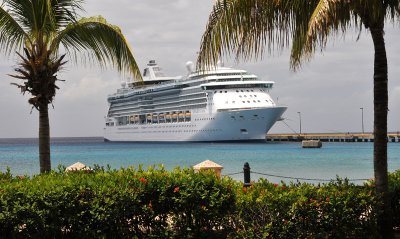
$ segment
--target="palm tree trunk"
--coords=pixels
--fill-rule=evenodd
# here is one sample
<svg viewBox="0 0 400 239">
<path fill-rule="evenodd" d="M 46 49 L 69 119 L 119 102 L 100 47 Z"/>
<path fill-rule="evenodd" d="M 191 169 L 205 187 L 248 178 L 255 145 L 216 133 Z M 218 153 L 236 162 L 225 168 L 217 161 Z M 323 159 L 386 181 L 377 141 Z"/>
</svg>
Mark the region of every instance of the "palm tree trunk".
<svg viewBox="0 0 400 239">
<path fill-rule="evenodd" d="M 45 173 L 50 171 L 51 169 L 50 152 L 50 128 L 49 123 L 48 108 L 48 104 L 46 103 L 40 103 L 39 110 L 39 151 L 40 169 L 40 173 Z"/>
<path fill-rule="evenodd" d="M 388 190 L 388 176 L 387 153 L 387 125 L 388 103 L 388 72 L 387 60 L 384 37 L 383 23 L 376 26 L 372 26 L 370 29 L 375 51 L 374 64 L 374 173 L 377 193 L 382 196 L 382 200 L 383 204 L 381 210 L 382 210 L 378 217 L 378 229 L 382 238 L 393 238 L 390 200 L 390 196 Z"/>
</svg>

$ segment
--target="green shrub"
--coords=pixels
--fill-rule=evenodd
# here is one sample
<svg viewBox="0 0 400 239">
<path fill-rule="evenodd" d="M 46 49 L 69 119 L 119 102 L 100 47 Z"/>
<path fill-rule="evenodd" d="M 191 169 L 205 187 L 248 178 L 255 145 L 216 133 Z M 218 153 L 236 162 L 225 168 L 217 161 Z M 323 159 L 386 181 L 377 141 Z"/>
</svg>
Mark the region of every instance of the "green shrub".
<svg viewBox="0 0 400 239">
<path fill-rule="evenodd" d="M 57 172 L 29 177 L 12 177 L 9 171 L 0 174 L 0 238 L 228 238 L 376 238 L 376 210 L 378 203 L 373 184 L 355 185 L 341 179 L 322 185 L 313 185 L 305 183 L 274 184 L 262 179 L 247 188 L 243 188 L 242 183 L 235 181 L 228 177 L 218 178 L 211 172 L 196 173 L 190 169 L 176 169 L 170 172 L 161 167 L 144 170 L 140 167 L 115 170 L 96 167 L 93 172 L 80 172 L 64 173 L 62 168 Z M 400 171 L 390 174 L 389 180 L 395 226 L 399 226 L 400 204 Z"/>
<path fill-rule="evenodd" d="M 74 238 L 134 238 L 153 237 L 157 238 L 180 237 L 212 237 L 217 236 L 226 237 L 229 226 L 228 216 L 234 212 L 235 196 L 231 188 L 235 183 L 230 179 L 226 178 L 221 180 L 210 172 L 196 173 L 192 170 L 187 169 L 168 172 L 162 168 L 158 169 L 150 168 L 146 170 L 132 168 L 117 170 L 106 170 L 98 168 L 93 172 L 52 173 L 23 179 L 14 179 L 0 183 L 0 235 L 7 238 L 11 237 L 28 238 L 59 238 L 63 237 Z"/>
<path fill-rule="evenodd" d="M 257 183 L 253 184 L 253 186 L 238 192 L 238 216 L 236 219 L 238 226 L 237 230 L 232 237 L 239 238 L 245 237 L 250 238 L 364 238 L 376 238 L 376 213 L 374 209 L 377 203 L 376 199 L 373 192 L 373 188 L 367 186 L 358 186 L 339 179 L 338 181 L 329 183 L 322 186 L 317 186 L 304 183 L 300 183 L 287 185 L 284 183 L 279 184 L 274 184 L 262 179 Z"/>
<path fill-rule="evenodd" d="M 0 182 L 7 181 L 13 180 L 12 179 L 12 175 L 10 171 L 10 167 L 9 169 L 8 167 L 5 173 L 1 172 L 0 173 Z"/>
</svg>

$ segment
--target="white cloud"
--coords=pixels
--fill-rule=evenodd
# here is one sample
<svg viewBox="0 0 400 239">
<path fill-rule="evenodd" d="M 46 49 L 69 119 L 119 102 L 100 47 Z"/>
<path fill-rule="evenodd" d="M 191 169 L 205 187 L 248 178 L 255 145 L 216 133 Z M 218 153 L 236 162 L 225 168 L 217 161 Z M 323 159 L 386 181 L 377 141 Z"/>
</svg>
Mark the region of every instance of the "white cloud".
<svg viewBox="0 0 400 239">
<path fill-rule="evenodd" d="M 98 94 L 99 95 L 110 93 L 110 90 L 115 89 L 117 85 L 114 80 L 106 79 L 97 75 L 88 75 L 76 81 L 67 83 L 63 85 L 58 85 L 62 87 L 57 96 L 58 100 L 76 102 L 81 102 L 90 101 L 97 98 Z"/>
</svg>

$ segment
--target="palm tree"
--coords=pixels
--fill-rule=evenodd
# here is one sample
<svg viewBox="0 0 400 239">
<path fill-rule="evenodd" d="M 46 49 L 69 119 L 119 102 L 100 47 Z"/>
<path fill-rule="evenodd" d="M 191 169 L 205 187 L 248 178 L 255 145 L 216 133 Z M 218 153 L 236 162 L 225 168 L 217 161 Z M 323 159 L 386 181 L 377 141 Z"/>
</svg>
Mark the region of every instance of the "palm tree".
<svg viewBox="0 0 400 239">
<path fill-rule="evenodd" d="M 118 27 L 110 24 L 101 16 L 78 19 L 77 11 L 82 11 L 83 0 L 3 0 L 0 4 L 0 50 L 8 56 L 16 50 L 20 60 L 16 69 L 16 74 L 11 76 L 20 79 L 23 83 L 12 83 L 20 88 L 22 93 L 28 92 L 33 96 L 28 100 L 32 107 L 39 111 L 39 145 L 40 173 L 51 171 L 50 148 L 50 132 L 48 112 L 48 105 L 53 103 L 56 92 L 59 88 L 56 84 L 59 80 L 57 74 L 66 62 L 64 58 L 66 54 L 72 60 L 77 62 L 78 55 L 81 55 L 84 62 L 92 63 L 97 62 L 103 67 L 107 65 L 114 65 L 120 72 L 131 73 L 137 79 L 141 79 L 140 72 L 134 58 L 131 50 L 125 38 Z"/>
<path fill-rule="evenodd" d="M 310 60 L 316 49 L 325 49 L 328 38 L 332 35 L 345 34 L 348 30 L 356 28 L 361 32 L 363 28 L 369 31 L 372 37 L 375 51 L 374 65 L 374 174 L 377 193 L 382 196 L 382 212 L 378 219 L 378 230 L 384 238 L 392 237 L 391 214 L 388 191 L 387 148 L 388 79 L 387 68 L 387 61 L 384 37 L 384 25 L 389 19 L 393 23 L 400 18 L 400 0 L 394 0 L 219 0 L 215 3 L 202 39 L 200 52 L 198 58 L 198 65 L 203 68 L 208 65 L 213 65 L 222 57 L 226 55 L 235 54 L 236 58 L 247 60 L 261 57 L 265 50 L 269 53 L 275 50 L 291 47 L 291 58 L 290 65 L 293 70 L 298 69 L 304 61 Z"/>
</svg>

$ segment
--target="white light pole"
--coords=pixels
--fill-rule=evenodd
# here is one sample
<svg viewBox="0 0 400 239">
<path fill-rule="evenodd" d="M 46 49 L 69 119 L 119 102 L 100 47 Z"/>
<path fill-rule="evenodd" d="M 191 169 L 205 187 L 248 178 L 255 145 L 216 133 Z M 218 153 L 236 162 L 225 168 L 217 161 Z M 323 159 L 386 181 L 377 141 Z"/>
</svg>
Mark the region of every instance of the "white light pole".
<svg viewBox="0 0 400 239">
<path fill-rule="evenodd" d="M 361 118 L 362 130 L 363 135 L 364 133 L 364 127 L 363 112 L 363 107 L 359 108 L 361 109 Z"/>
<path fill-rule="evenodd" d="M 301 112 L 297 112 L 299 115 L 299 122 L 300 134 L 302 134 L 302 125 L 301 122 L 302 124 L 301 119 Z"/>
</svg>

